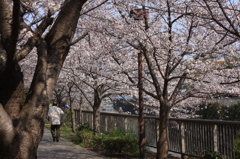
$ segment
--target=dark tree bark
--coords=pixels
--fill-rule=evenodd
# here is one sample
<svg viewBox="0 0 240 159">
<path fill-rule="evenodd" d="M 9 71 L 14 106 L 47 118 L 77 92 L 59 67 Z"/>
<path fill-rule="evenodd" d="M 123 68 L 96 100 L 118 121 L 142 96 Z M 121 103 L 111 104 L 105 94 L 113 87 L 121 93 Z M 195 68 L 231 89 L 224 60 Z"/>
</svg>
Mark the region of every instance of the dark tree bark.
<svg viewBox="0 0 240 159">
<path fill-rule="evenodd" d="M 183 72 L 182 76 L 179 79 L 177 85 L 176 85 L 174 90 L 172 93 L 170 98 L 168 98 L 169 93 L 168 92 L 169 82 L 170 72 L 171 72 L 168 66 L 166 66 L 164 83 L 163 84 L 163 88 L 160 88 L 160 84 L 156 75 L 156 74 L 153 63 L 152 64 L 150 55 L 151 56 L 147 49 L 140 42 L 141 51 L 142 51 L 147 63 L 153 83 L 156 93 L 156 97 L 155 95 L 151 96 L 158 100 L 160 105 L 159 120 L 160 120 L 159 125 L 159 131 L 157 145 L 157 154 L 156 159 L 162 159 L 167 158 L 168 154 L 168 139 L 169 113 L 170 109 L 174 104 L 176 101 L 177 96 L 179 91 L 183 84 L 186 78 L 187 73 Z M 150 93 L 146 91 L 145 91 L 145 93 Z"/>
<path fill-rule="evenodd" d="M 168 154 L 168 131 L 169 113 L 169 109 L 164 103 L 160 102 L 160 108 L 159 119 L 160 117 L 159 126 L 159 131 L 157 145 L 157 155 L 156 159 L 162 159 L 167 158 Z"/>
<path fill-rule="evenodd" d="M 41 35 L 52 22 L 51 15 L 47 15 L 40 25 L 36 29 L 36 33 L 24 46 L 22 50 L 18 50 L 16 49 L 20 27 L 20 21 L 21 17 L 20 10 L 21 3 L 20 0 L 15 0 L 11 6 L 12 1 L 6 1 L 0 0 L 0 33 L 1 37 L 0 46 L 0 59 L 2 62 L 0 69 L 0 151 L 0 159 L 11 159 L 15 158 L 22 159 L 31 159 L 36 158 L 37 149 L 43 135 L 44 121 L 46 114 L 46 110 L 48 106 L 48 99 L 51 99 L 56 82 L 63 63 L 68 53 L 70 46 L 77 24 L 82 6 L 87 0 L 68 0 L 62 8 L 57 18 L 46 37 L 46 39 L 42 39 Z M 18 61 L 26 56 L 35 47 L 37 47 L 38 60 L 33 80 L 26 101 L 24 101 L 24 92 L 23 75 L 19 66 Z"/>
<path fill-rule="evenodd" d="M 93 112 L 93 123 L 94 121 L 93 125 L 93 129 L 94 133 L 100 132 L 100 108 L 102 100 L 103 99 L 99 96 L 102 96 L 98 93 L 101 93 L 97 91 L 99 90 L 94 90 L 94 97 Z"/>
<path fill-rule="evenodd" d="M 112 88 L 104 84 L 97 84 L 97 82 L 95 82 L 92 86 L 91 84 L 86 82 L 87 81 L 82 81 L 83 83 L 92 88 L 94 97 L 93 102 L 89 99 L 87 95 L 81 87 L 80 88 L 78 84 L 76 84 L 77 90 L 78 88 L 81 92 L 83 96 L 91 106 L 93 110 L 93 130 L 95 134 L 100 131 L 100 107 L 103 99 L 110 96 L 114 94 L 110 91 Z"/>
<path fill-rule="evenodd" d="M 69 101 L 71 113 L 71 118 L 72 128 L 72 132 L 76 132 L 76 122 L 74 121 L 76 121 L 75 117 L 75 113 L 73 105 L 74 97 L 73 99 L 71 95 L 72 89 L 74 85 L 73 83 L 68 83 L 68 90 L 67 90 Z"/>
</svg>

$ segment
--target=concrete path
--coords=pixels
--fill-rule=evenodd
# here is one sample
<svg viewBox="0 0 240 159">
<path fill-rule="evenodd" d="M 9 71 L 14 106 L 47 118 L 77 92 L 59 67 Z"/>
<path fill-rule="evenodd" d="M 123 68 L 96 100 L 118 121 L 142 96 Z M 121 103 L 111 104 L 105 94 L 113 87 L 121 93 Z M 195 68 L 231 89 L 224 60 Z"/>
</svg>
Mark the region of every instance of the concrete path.
<svg viewBox="0 0 240 159">
<path fill-rule="evenodd" d="M 96 153 L 88 150 L 80 146 L 74 144 L 62 138 L 61 138 L 59 142 L 53 142 L 52 139 L 51 134 L 49 130 L 45 128 L 44 131 L 44 133 L 42 141 L 41 140 L 38 150 L 38 154 L 37 152 L 38 159 L 110 159 L 110 158 L 99 155 Z"/>
</svg>

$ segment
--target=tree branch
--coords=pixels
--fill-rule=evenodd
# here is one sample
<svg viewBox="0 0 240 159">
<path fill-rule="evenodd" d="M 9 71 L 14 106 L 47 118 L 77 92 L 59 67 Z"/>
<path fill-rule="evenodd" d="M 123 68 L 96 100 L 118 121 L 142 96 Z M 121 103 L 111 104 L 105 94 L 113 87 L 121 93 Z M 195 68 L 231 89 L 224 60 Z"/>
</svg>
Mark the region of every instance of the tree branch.
<svg viewBox="0 0 240 159">
<path fill-rule="evenodd" d="M 11 58 L 12 61 L 14 57 L 14 56 L 17 43 L 19 34 L 20 26 L 20 0 L 14 0 L 13 3 L 13 18 L 11 32 L 11 52 L 9 57 L 7 58 Z"/>
<path fill-rule="evenodd" d="M 153 65 L 151 61 L 151 59 L 149 53 L 145 47 L 139 42 L 140 45 L 143 52 L 143 54 L 146 60 L 150 73 L 151 76 L 153 81 L 154 87 L 155 87 L 158 98 L 158 100 L 161 96 L 161 90 L 159 82 L 156 76 L 155 69 L 154 71 Z"/>
<path fill-rule="evenodd" d="M 78 42 L 84 38 L 88 35 L 88 32 L 84 32 L 86 33 L 82 33 L 84 34 L 79 37 L 74 41 L 69 44 L 69 46 L 76 44 Z"/>
<path fill-rule="evenodd" d="M 26 102 L 30 101 L 30 99 L 32 103 L 41 104 L 43 104 L 38 102 L 37 102 L 35 98 L 36 96 L 40 98 L 42 98 L 41 102 L 45 102 L 46 96 L 46 80 L 47 64 L 48 66 L 47 59 L 47 45 L 45 40 L 44 39 L 40 39 L 42 40 L 38 46 L 37 54 L 38 52 L 38 59 L 34 76 L 30 88 L 29 93 L 27 97 Z M 29 106 L 33 107 L 32 105 Z"/>
<path fill-rule="evenodd" d="M 41 37 L 41 36 L 43 33 L 47 28 L 49 26 L 53 23 L 53 18 L 51 18 L 52 14 L 49 12 L 41 23 L 36 29 L 33 33 L 33 36 L 32 37 L 28 39 L 27 43 L 24 44 L 21 50 L 19 50 L 16 54 L 14 58 L 14 61 L 17 62 L 21 60 L 27 56 L 32 50 L 37 43 Z"/>
<path fill-rule="evenodd" d="M 106 0 L 104 1 L 98 5 L 92 8 L 81 14 L 80 15 L 80 16 L 86 14 L 91 11 L 99 7 L 107 2 L 109 0 Z"/>
<path fill-rule="evenodd" d="M 186 78 L 187 74 L 188 73 L 183 73 L 182 77 L 180 78 L 171 96 L 169 100 L 170 104 L 171 105 L 175 104 L 173 102 L 175 101 L 180 89 L 181 89 L 182 86 Z"/>
<path fill-rule="evenodd" d="M 92 108 L 93 106 L 93 104 L 88 98 L 84 91 L 76 84 L 75 84 L 78 89 L 80 90 L 84 97 L 91 106 Z"/>
</svg>

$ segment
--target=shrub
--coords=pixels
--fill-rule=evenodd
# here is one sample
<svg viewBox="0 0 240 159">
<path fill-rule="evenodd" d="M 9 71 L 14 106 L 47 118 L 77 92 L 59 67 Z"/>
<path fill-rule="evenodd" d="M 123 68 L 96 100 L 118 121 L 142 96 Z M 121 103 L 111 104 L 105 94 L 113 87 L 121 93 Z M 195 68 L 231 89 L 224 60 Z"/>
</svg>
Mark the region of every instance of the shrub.
<svg viewBox="0 0 240 159">
<path fill-rule="evenodd" d="M 93 139 L 93 135 L 94 136 L 93 132 L 86 130 L 81 130 L 83 131 L 79 131 L 78 130 L 77 135 L 81 144 L 82 143 L 85 145 L 83 146 L 90 147 L 91 147 L 93 142 L 92 143 Z"/>
<path fill-rule="evenodd" d="M 127 132 L 126 134 L 125 130 L 117 128 L 118 129 L 113 129 L 113 131 L 107 135 L 111 136 L 109 137 L 119 137 L 126 136 Z"/>
<path fill-rule="evenodd" d="M 120 129 L 114 129 L 109 135 L 103 138 L 102 139 L 102 147 L 104 152 L 109 155 L 119 154 L 124 155 L 133 155 L 138 153 L 138 140 L 135 135 L 132 131 L 125 132 L 124 130 Z"/>
<path fill-rule="evenodd" d="M 89 130 L 90 131 L 91 130 L 89 122 L 86 122 L 84 123 L 80 126 L 79 131 L 84 130 Z"/>
<path fill-rule="evenodd" d="M 126 155 L 132 155 L 137 153 L 138 151 L 138 140 L 136 139 L 130 139 L 126 137 L 109 137 L 102 140 L 102 147 L 104 152 L 109 155 L 117 154 Z"/>
<path fill-rule="evenodd" d="M 138 141 L 135 136 L 133 132 L 130 131 L 126 132 L 124 130 L 118 129 L 113 130 L 112 133 L 106 134 L 101 133 L 94 135 L 94 133 L 86 129 L 82 129 L 82 130 L 77 132 L 77 136 L 78 136 L 81 143 L 86 147 L 93 148 L 98 150 L 102 150 L 105 154 L 110 155 L 129 155 L 133 156 L 137 154 L 138 154 Z"/>
<path fill-rule="evenodd" d="M 102 148 L 102 141 L 104 137 L 102 134 L 98 134 L 100 135 L 94 135 L 92 141 L 92 147 L 96 150 L 101 150 Z"/>
</svg>

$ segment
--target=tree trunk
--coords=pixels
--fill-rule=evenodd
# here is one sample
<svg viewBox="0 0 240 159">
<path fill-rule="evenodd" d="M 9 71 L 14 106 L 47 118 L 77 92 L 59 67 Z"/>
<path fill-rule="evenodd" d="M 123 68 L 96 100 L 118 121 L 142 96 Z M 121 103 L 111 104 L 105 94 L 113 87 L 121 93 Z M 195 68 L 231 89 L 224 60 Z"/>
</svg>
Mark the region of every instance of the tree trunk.
<svg viewBox="0 0 240 159">
<path fill-rule="evenodd" d="M 94 133 L 100 132 L 100 114 L 101 98 L 99 97 L 99 93 L 96 89 L 94 92 L 94 98 L 93 113 L 93 129 Z"/>
<path fill-rule="evenodd" d="M 95 134 L 99 132 L 100 132 L 100 108 L 102 100 L 102 98 L 101 94 L 102 94 L 101 90 L 101 86 L 98 86 L 94 91 L 94 96 L 93 111 L 93 131 Z"/>
<path fill-rule="evenodd" d="M 79 128 L 78 126 L 79 129 L 82 125 L 82 106 L 83 102 L 83 98 L 81 95 L 79 105 L 80 105 L 79 114 L 79 126 L 78 124 Z"/>
<path fill-rule="evenodd" d="M 100 105 L 95 107 L 94 106 L 93 113 L 93 130 L 95 134 L 99 132 L 100 132 Z"/>
<path fill-rule="evenodd" d="M 71 116 L 72 128 L 72 132 L 76 132 L 76 122 L 74 109 L 72 100 L 70 100 Z"/>
<path fill-rule="evenodd" d="M 54 89 L 59 75 L 63 64 L 65 59 L 68 54 L 70 47 L 70 45 L 74 36 L 76 28 L 82 7 L 83 5 L 87 0 L 66 0 L 66 4 L 62 8 L 55 22 L 45 39 L 49 47 L 48 48 L 48 57 L 49 63 L 48 61 L 47 78 L 47 85 L 48 99 L 51 100 L 53 96 L 53 91 Z"/>
<path fill-rule="evenodd" d="M 167 158 L 168 154 L 168 130 L 169 114 L 169 110 L 167 106 L 165 104 L 161 103 L 160 106 L 160 113 L 159 120 L 160 118 L 159 129 L 159 136 L 157 144 L 157 154 L 156 159 L 163 159 Z"/>
<path fill-rule="evenodd" d="M 16 64 L 13 70 L 5 70 L 13 76 L 6 75 L 1 79 L 7 83 L 3 83 L 0 87 L 1 94 L 5 92 L 2 91 L 8 88 L 8 92 L 6 94 L 3 98 L 0 95 L 0 101 L 4 104 L 0 106 L 0 138 L 1 142 L 0 147 L 0 159 L 10 159 L 14 158 L 23 159 L 31 159 L 36 158 L 37 149 L 42 137 L 44 124 L 46 105 L 46 87 L 45 83 L 46 79 L 45 72 L 46 72 L 47 64 L 46 60 L 47 54 L 45 47 L 45 43 L 42 43 L 38 49 L 38 60 L 35 73 L 30 90 L 30 91 L 25 103 L 23 105 L 23 98 L 24 100 L 23 91 L 24 90 L 23 83 L 23 76 L 19 76 L 21 73 Z M 12 77 L 11 80 L 4 80 L 10 78 L 8 77 Z M 11 85 L 5 85 L 8 84 L 13 84 Z"/>
</svg>

